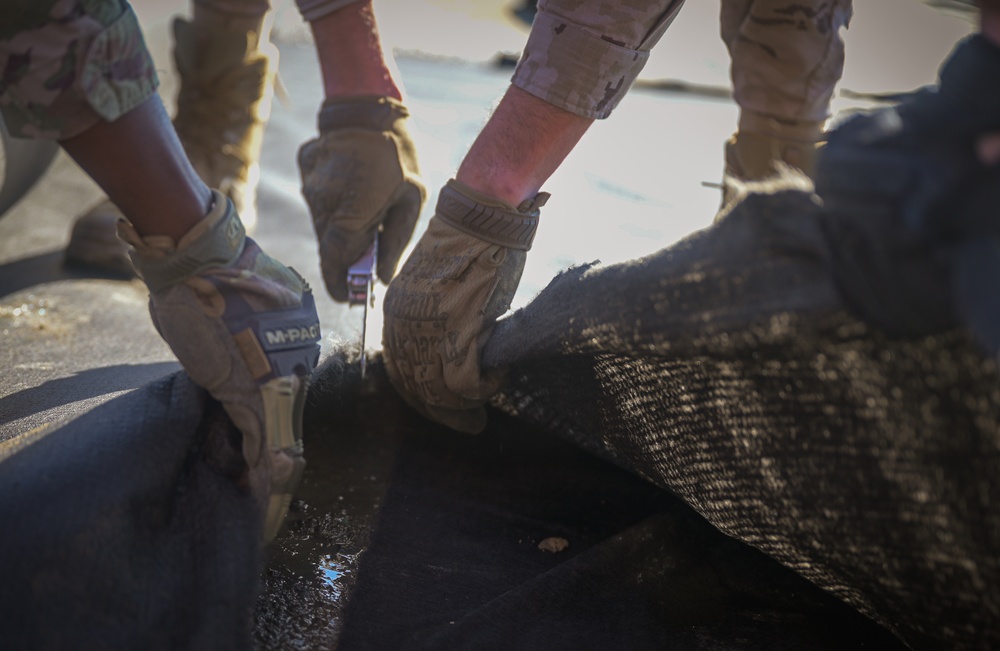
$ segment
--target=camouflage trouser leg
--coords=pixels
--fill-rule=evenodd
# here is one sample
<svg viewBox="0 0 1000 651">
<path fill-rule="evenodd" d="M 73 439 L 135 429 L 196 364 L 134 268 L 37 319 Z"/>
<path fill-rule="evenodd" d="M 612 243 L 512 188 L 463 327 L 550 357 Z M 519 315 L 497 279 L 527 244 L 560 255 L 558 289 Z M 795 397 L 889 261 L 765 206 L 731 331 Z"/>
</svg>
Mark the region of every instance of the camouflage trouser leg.
<svg viewBox="0 0 1000 651">
<path fill-rule="evenodd" d="M 829 105 L 844 66 L 844 46 L 840 30 L 847 26 L 852 14 L 852 0 L 722 0 L 720 21 L 722 37 L 732 57 L 732 76 L 734 96 L 743 113 L 741 120 L 753 121 L 762 116 L 789 122 L 821 123 L 829 117 Z M 759 127 L 746 130 L 760 132 Z M 741 129 L 751 126 L 741 124 Z"/>
<path fill-rule="evenodd" d="M 683 0 L 655 0 L 639 3 L 623 3 L 617 0 L 540 0 L 529 38 L 512 79 L 514 85 L 558 107 L 583 117 L 600 119 L 608 116 L 621 100 L 647 61 L 650 49 L 656 44 L 683 4 Z"/>
<path fill-rule="evenodd" d="M 4 0 L 0 6 L 0 111 L 8 128 L 14 136 L 65 139 L 83 132 L 101 120 L 112 121 L 130 111 L 154 94 L 158 81 L 135 16 L 128 4 L 122 0 Z"/>
</svg>

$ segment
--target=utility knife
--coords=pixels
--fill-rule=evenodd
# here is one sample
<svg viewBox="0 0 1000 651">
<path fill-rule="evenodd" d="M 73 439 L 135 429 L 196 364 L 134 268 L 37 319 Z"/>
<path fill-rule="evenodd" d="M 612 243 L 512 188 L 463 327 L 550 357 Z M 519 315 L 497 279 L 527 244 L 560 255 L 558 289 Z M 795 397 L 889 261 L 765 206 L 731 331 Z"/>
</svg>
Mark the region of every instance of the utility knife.
<svg viewBox="0 0 1000 651">
<path fill-rule="evenodd" d="M 368 313 L 370 308 L 374 308 L 375 295 L 374 288 L 377 277 L 376 272 L 378 247 L 377 235 L 365 253 L 354 262 L 349 268 L 347 274 L 348 302 L 349 306 L 362 305 L 364 312 L 364 319 L 361 332 L 360 368 L 363 379 L 366 368 L 366 333 L 368 326 Z"/>
</svg>

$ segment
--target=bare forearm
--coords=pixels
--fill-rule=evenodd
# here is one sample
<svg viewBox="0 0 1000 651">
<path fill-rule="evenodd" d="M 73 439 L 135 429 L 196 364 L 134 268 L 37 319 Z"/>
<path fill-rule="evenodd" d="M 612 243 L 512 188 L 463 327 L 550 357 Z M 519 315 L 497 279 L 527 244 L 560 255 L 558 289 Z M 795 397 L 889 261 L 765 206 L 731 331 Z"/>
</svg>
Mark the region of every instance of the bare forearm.
<svg viewBox="0 0 1000 651">
<path fill-rule="evenodd" d="M 178 240 L 209 212 L 212 195 L 189 162 L 158 96 L 154 95 L 128 113 L 112 122 L 101 122 L 80 134 L 59 142 L 65 150 L 95 181 L 121 210 L 142 236 L 167 235 Z"/>
<path fill-rule="evenodd" d="M 554 172 L 579 141 L 592 123 L 594 119 L 581 117 L 559 108 L 512 85 L 508 90 L 490 119 L 473 144 L 456 174 L 456 179 L 478 191 L 505 201 L 515 206 L 537 194 L 543 184 Z"/>
<path fill-rule="evenodd" d="M 326 97 L 376 95 L 402 99 L 399 86 L 392 74 L 383 52 L 371 0 L 354 3 L 314 20 L 310 24 L 315 39 Z"/>
</svg>

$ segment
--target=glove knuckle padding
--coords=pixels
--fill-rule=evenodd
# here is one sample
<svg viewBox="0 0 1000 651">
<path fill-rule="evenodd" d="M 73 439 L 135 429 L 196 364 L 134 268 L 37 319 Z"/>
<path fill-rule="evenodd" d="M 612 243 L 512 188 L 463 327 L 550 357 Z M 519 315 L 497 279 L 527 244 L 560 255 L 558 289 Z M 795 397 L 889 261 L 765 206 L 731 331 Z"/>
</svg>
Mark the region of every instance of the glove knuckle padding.
<svg viewBox="0 0 1000 651">
<path fill-rule="evenodd" d="M 281 523 L 304 463 L 301 444 L 301 412 L 308 375 L 318 362 L 320 328 L 311 292 L 301 276 L 264 253 L 246 234 L 230 200 L 214 190 L 214 204 L 210 212 L 178 241 L 164 236 L 141 237 L 128 223 L 119 226 L 119 234 L 134 247 L 132 254 L 136 268 L 150 290 L 150 311 L 155 325 L 194 382 L 206 389 L 223 407 L 242 434 L 242 451 L 245 462 L 247 487 L 263 510 L 265 539 L 272 537 Z"/>
<path fill-rule="evenodd" d="M 368 227 L 371 221 L 385 209 L 385 205 L 403 179 L 403 175 L 395 142 L 385 133 L 358 129 L 349 129 L 322 135 L 316 140 L 311 169 L 303 168 L 303 191 L 316 219 L 330 220 L 346 230 L 361 231 Z"/>
<path fill-rule="evenodd" d="M 194 382 L 212 393 L 229 380 L 233 372 L 232 357 L 226 342 L 231 338 L 219 320 L 206 320 L 195 305 L 199 302 L 193 289 L 183 283 L 160 293 L 155 299 L 158 329 L 163 337 Z"/>
<path fill-rule="evenodd" d="M 379 274 L 385 281 L 390 278 L 415 226 L 425 194 L 424 188 L 419 179 L 415 148 L 403 124 L 408 114 L 402 106 L 385 98 L 360 98 L 355 100 L 332 101 L 325 104 L 320 115 L 320 136 L 300 148 L 299 160 L 303 193 L 311 212 L 319 244 L 324 280 L 331 294 L 338 300 L 347 300 L 346 270 L 369 246 L 381 227 Z"/>
<path fill-rule="evenodd" d="M 408 402 L 438 420 L 463 431 L 478 431 L 486 423 L 482 405 L 498 390 L 503 373 L 499 371 L 483 372 L 479 357 L 497 318 L 507 310 L 518 285 L 537 222 L 537 212 L 522 213 L 498 203 L 484 204 L 449 185 L 442 192 L 437 213 L 386 294 L 384 342 L 390 379 Z"/>
</svg>

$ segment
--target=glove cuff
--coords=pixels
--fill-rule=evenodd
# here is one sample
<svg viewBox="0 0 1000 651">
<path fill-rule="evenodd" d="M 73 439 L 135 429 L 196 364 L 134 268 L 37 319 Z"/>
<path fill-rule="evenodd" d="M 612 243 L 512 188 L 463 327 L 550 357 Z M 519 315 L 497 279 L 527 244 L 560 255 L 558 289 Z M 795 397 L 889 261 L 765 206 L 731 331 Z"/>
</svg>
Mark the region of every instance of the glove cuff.
<svg viewBox="0 0 1000 651">
<path fill-rule="evenodd" d="M 524 202 L 517 210 L 501 201 L 476 193 L 456 180 L 449 180 L 440 193 L 435 216 L 457 230 L 495 245 L 526 251 L 530 250 L 538 225 L 541 207 L 549 197 L 548 193 L 540 193 L 532 200 Z"/>
<path fill-rule="evenodd" d="M 318 115 L 318 127 L 321 134 L 334 130 L 351 128 L 381 131 L 392 131 L 397 122 L 409 116 L 409 111 L 403 104 L 394 98 L 374 95 L 368 95 L 344 98 L 328 99 L 323 103 Z"/>
<path fill-rule="evenodd" d="M 119 222 L 119 236 L 134 247 L 129 253 L 134 266 L 152 294 L 185 280 L 208 268 L 230 266 L 242 253 L 246 243 L 245 230 L 230 199 L 213 189 L 213 208 L 206 217 L 182 238 L 175 248 L 169 238 L 141 238 L 127 222 Z"/>
</svg>

